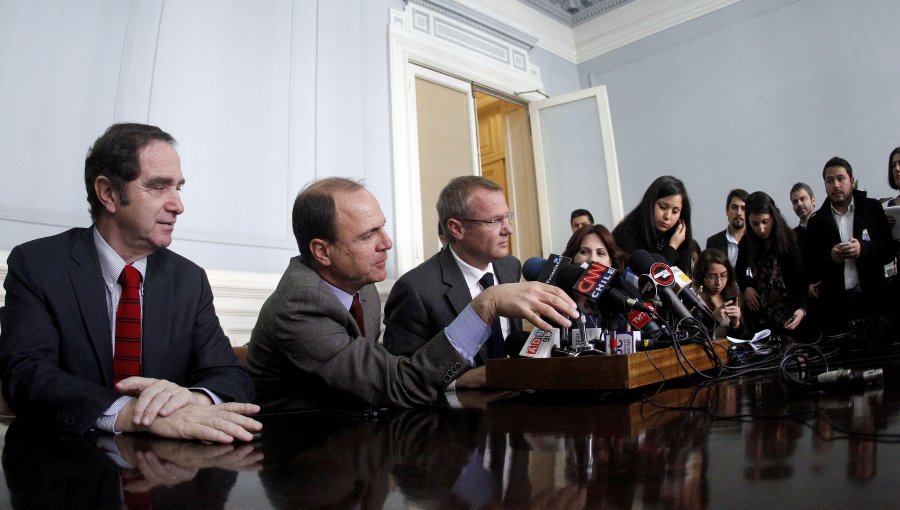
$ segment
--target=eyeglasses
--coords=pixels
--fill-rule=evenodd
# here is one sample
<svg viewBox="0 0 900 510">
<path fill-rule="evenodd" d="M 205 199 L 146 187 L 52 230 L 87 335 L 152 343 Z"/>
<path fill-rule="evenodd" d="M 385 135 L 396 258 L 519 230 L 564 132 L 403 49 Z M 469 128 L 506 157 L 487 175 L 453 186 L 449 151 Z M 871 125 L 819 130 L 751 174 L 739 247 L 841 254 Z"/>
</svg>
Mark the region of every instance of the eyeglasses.
<svg viewBox="0 0 900 510">
<path fill-rule="evenodd" d="M 459 218 L 459 221 L 473 222 L 485 224 L 490 228 L 498 228 L 503 222 L 505 220 L 511 224 L 514 219 L 514 212 L 509 212 L 509 213 L 486 220 L 478 219 L 463 218 Z"/>
<path fill-rule="evenodd" d="M 729 274 L 726 272 L 720 274 L 708 273 L 703 276 L 706 281 L 727 281 Z"/>
</svg>

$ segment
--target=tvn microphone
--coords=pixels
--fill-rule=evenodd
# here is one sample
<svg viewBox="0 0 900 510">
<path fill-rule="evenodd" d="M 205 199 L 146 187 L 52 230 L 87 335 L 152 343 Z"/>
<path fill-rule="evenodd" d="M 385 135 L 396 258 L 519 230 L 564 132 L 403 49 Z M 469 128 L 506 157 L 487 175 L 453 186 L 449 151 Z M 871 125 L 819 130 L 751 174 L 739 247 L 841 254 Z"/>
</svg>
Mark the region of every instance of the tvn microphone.
<svg viewBox="0 0 900 510">
<path fill-rule="evenodd" d="M 652 307 L 652 303 L 645 303 L 644 308 L 652 311 L 648 312 L 640 309 L 635 309 L 631 311 L 625 316 L 628 323 L 633 327 L 640 330 L 647 335 L 652 336 L 656 336 L 662 333 L 663 329 L 652 319 L 655 311 Z"/>
</svg>

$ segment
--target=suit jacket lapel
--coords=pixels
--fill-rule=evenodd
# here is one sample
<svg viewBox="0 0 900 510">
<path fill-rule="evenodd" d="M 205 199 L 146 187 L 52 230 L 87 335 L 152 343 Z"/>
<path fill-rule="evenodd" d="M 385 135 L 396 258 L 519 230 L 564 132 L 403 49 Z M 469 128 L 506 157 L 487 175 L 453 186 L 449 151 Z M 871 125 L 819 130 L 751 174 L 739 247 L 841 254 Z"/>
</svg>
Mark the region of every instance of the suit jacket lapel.
<svg viewBox="0 0 900 510">
<path fill-rule="evenodd" d="M 359 290 L 360 299 L 363 309 L 364 319 L 366 331 L 366 338 L 371 341 L 377 341 L 380 334 L 380 299 L 377 288 L 374 284 L 366 286 Z"/>
<path fill-rule="evenodd" d="M 112 370 L 112 334 L 106 297 L 106 288 L 93 239 L 93 228 L 85 229 L 72 247 L 71 256 L 73 263 L 69 270 L 69 275 L 82 317 L 82 322 L 85 326 L 107 384 L 111 386 L 113 377 Z"/>
<path fill-rule="evenodd" d="M 440 252 L 440 261 L 442 277 L 442 281 L 448 288 L 446 295 L 453 309 L 456 316 L 458 316 L 472 300 L 471 293 L 463 275 L 454 257 L 449 248 L 446 248 Z"/>
<path fill-rule="evenodd" d="M 498 283 L 518 283 L 520 279 L 519 271 L 515 269 L 516 264 L 509 263 L 507 262 L 514 262 L 514 260 L 508 257 L 494 262 L 493 264 L 496 274 Z"/>
<path fill-rule="evenodd" d="M 171 301 L 175 295 L 175 275 L 171 274 L 172 268 L 166 263 L 165 250 L 160 250 L 148 257 L 147 272 L 143 287 L 142 328 L 142 369 L 144 373 L 159 373 L 171 338 L 170 334 L 174 305 Z"/>
</svg>

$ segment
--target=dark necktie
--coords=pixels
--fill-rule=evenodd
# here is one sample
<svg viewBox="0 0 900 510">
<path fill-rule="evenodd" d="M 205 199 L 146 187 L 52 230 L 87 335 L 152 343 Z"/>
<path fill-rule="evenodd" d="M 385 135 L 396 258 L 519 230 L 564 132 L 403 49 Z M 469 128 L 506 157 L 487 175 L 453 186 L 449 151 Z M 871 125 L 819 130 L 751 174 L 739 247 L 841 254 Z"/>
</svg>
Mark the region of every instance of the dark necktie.
<svg viewBox="0 0 900 510">
<path fill-rule="evenodd" d="M 353 300 L 350 308 L 350 312 L 357 324 L 360 332 L 361 336 L 365 337 L 366 335 L 365 325 L 363 313 L 358 293 L 356 293 L 353 298 Z"/>
<path fill-rule="evenodd" d="M 115 383 L 128 377 L 141 375 L 141 339 L 142 335 L 140 290 L 141 276 L 139 271 L 131 265 L 126 265 L 120 275 L 119 280 L 122 290 L 117 308 L 115 325 L 114 378 Z"/>
<path fill-rule="evenodd" d="M 491 325 L 491 334 L 487 342 L 488 358 L 506 358 L 506 353 L 502 333 L 499 316 L 494 319 Z M 494 279 L 493 274 L 488 272 L 483 275 L 479 281 L 479 283 L 484 290 L 494 285 Z"/>
</svg>

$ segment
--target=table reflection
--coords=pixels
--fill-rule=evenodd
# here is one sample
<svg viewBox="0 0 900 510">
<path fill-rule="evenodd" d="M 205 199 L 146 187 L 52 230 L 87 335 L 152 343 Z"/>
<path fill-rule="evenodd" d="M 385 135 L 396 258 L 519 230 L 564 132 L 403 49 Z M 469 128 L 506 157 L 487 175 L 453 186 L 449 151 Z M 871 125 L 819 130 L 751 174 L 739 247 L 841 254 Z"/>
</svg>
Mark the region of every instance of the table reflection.
<svg viewBox="0 0 900 510">
<path fill-rule="evenodd" d="M 835 493 L 868 506 L 890 506 L 898 471 L 898 371 L 895 363 L 887 363 L 883 385 L 798 393 L 770 375 L 713 383 L 698 387 L 671 384 L 638 392 L 593 393 L 565 392 L 527 393 L 497 400 L 497 395 L 470 393 L 459 399 L 475 408 L 440 407 L 382 412 L 372 419 L 359 414 L 305 413 L 260 416 L 264 428 L 261 440 L 251 444 L 215 445 L 131 435 L 70 436 L 17 418 L 7 432 L 3 466 L 13 508 L 150 508 L 244 508 L 618 508 L 660 508 L 697 509 L 747 506 L 767 491 L 778 491 L 778 505 L 829 506 Z"/>
</svg>

